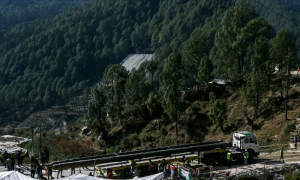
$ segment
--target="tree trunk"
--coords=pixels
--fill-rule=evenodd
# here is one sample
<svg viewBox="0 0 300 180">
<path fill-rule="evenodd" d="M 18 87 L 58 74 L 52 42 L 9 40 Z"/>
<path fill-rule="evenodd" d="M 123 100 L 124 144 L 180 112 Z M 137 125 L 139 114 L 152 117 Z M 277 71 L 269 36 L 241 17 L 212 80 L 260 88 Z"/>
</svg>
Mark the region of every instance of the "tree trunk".
<svg viewBox="0 0 300 180">
<path fill-rule="evenodd" d="M 257 90 L 256 101 L 256 111 L 255 116 L 257 119 L 258 115 L 259 101 L 259 90 Z"/>
<path fill-rule="evenodd" d="M 178 146 L 178 131 L 177 122 L 175 127 L 176 135 L 176 143 Z"/>
<path fill-rule="evenodd" d="M 151 73 L 152 75 L 152 92 L 153 90 L 153 73 Z"/>
</svg>

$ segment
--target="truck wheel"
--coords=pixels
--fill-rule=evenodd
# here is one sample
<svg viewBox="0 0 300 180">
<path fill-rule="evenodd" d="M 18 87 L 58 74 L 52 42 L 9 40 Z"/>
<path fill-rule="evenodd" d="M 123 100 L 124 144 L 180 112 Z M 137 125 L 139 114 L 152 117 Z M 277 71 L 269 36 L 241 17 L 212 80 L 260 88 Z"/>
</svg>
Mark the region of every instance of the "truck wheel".
<svg viewBox="0 0 300 180">
<path fill-rule="evenodd" d="M 225 155 L 221 155 L 223 156 L 220 156 L 219 161 L 218 163 L 222 165 L 226 164 L 227 162 L 227 157 Z"/>
<path fill-rule="evenodd" d="M 215 157 L 211 156 L 207 159 L 207 165 L 214 165 L 216 161 Z"/>
</svg>

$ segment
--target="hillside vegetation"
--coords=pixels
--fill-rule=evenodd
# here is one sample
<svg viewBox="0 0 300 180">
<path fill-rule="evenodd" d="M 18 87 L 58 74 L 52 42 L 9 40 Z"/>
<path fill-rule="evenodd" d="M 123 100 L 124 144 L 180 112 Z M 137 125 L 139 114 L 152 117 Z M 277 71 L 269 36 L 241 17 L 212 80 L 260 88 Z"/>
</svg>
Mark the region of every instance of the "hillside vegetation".
<svg viewBox="0 0 300 180">
<path fill-rule="evenodd" d="M 205 140 L 208 133 L 221 132 L 225 134 L 243 126 L 241 119 L 246 119 L 248 126 L 254 128 L 257 122 L 266 120 L 263 114 L 284 101 L 283 89 L 286 80 L 285 73 L 297 66 L 297 25 L 293 25 L 282 19 L 273 18 L 273 12 L 261 9 L 256 5 L 244 0 L 235 1 L 213 0 L 157 0 L 153 1 L 129 0 L 123 1 L 93 0 L 81 6 L 74 7 L 52 19 L 28 22 L 17 26 L 2 37 L 0 63 L 0 109 L 2 121 L 9 123 L 13 120 L 21 121 L 34 112 L 55 105 L 65 104 L 74 97 L 83 93 L 89 94 L 91 84 L 103 78 L 103 84 L 95 89 L 89 107 L 88 122 L 95 135 L 101 135 L 101 139 L 98 143 L 104 146 L 121 146 L 125 148 L 157 145 L 157 135 L 161 135 L 159 145 L 198 141 Z M 156 60 L 144 64 L 139 68 L 129 72 L 118 63 L 129 54 L 134 52 L 155 52 Z M 235 108 L 240 112 L 237 125 L 231 127 L 228 120 L 231 116 L 228 109 L 231 105 L 226 101 L 235 94 L 242 105 Z M 231 79 L 232 83 L 226 87 L 218 88 L 208 83 L 215 78 Z M 297 15 L 296 9 L 279 11 L 288 17 Z M 265 99 L 271 91 L 278 93 L 273 99 Z M 276 2 L 272 6 L 279 8 L 288 2 Z M 262 109 L 265 101 L 270 101 L 270 107 Z M 275 66 L 279 72 L 274 73 Z M 195 92 L 189 89 L 194 86 Z M 265 0 L 266 4 L 273 2 Z M 281 30 L 287 25 L 287 30 Z M 154 128 L 159 132 L 153 133 Z M 214 130 L 209 128 L 215 126 Z"/>
<path fill-rule="evenodd" d="M 0 3 L 0 31 L 5 32 L 11 30 L 15 26 L 20 23 L 31 21 L 38 19 L 43 19 L 54 18 L 58 14 L 63 12 L 71 7 L 76 6 L 88 1 L 89 0 L 2 0 Z"/>
<path fill-rule="evenodd" d="M 142 48 L 162 47 L 161 52 L 167 55 L 172 48 L 180 47 L 181 43 L 188 39 L 191 33 L 199 29 L 206 28 L 209 32 L 214 26 L 213 21 L 220 21 L 221 14 L 228 8 L 231 3 L 218 0 L 210 1 L 206 0 L 196 1 L 137 1 L 133 0 L 125 1 L 98 1 L 94 0 L 81 7 L 75 7 L 56 17 L 52 20 L 42 21 L 35 21 L 21 25 L 6 34 L 3 43 L 0 61 L 1 87 L 0 98 L 0 106 L 3 117 L 9 117 L 13 120 L 21 120 L 25 118 L 34 110 L 54 104 L 64 103 L 69 98 L 81 92 L 94 82 L 100 79 L 105 69 L 109 64 L 118 63 L 130 53 L 134 51 L 139 52 Z M 14 118 L 17 112 L 18 116 Z"/>
</svg>

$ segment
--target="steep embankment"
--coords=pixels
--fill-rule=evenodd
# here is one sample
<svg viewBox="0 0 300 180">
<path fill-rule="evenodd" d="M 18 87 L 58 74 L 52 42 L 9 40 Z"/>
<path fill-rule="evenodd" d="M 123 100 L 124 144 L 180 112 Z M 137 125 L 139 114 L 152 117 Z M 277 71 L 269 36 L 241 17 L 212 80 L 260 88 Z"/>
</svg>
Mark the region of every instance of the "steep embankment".
<svg viewBox="0 0 300 180">
<path fill-rule="evenodd" d="M 280 94 L 277 92 L 269 92 L 265 98 L 260 106 L 260 113 L 259 118 L 256 119 L 254 123 L 253 128 L 246 123 L 246 119 L 243 112 L 246 108 L 239 94 L 234 94 L 226 100 L 228 108 L 228 118 L 224 126 L 226 132 L 221 132 L 220 128 L 218 128 L 215 124 L 208 128 L 208 131 L 204 138 L 205 141 L 221 139 L 228 141 L 232 141 L 232 134 L 237 131 L 248 130 L 253 131 L 257 136 L 260 143 L 263 144 L 280 142 L 282 140 L 287 138 L 279 136 L 285 136 L 284 131 L 287 127 L 287 125 L 291 125 L 295 123 L 296 118 L 299 118 L 300 108 L 300 87 L 292 87 L 289 92 L 288 113 L 288 121 L 285 121 L 285 111 L 284 104 L 281 103 L 279 98 Z M 249 117 L 252 118 L 251 114 L 254 114 L 254 110 L 251 108 L 247 108 Z M 278 135 L 278 139 L 275 138 L 275 135 Z"/>
</svg>

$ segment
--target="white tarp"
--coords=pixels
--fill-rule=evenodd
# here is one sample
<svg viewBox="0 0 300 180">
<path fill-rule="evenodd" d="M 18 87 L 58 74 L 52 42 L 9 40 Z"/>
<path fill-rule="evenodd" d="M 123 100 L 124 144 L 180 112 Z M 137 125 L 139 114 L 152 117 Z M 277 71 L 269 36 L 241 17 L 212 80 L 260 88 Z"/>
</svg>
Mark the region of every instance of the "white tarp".
<svg viewBox="0 0 300 180">
<path fill-rule="evenodd" d="M 0 172 L 0 180 L 34 180 L 34 179 L 24 175 L 16 171 L 10 171 L 8 172 Z"/>
<path fill-rule="evenodd" d="M 135 68 L 138 69 L 142 63 L 146 62 L 147 61 L 152 61 L 154 59 L 154 55 L 152 54 L 131 54 L 127 56 L 120 64 L 126 68 L 130 73 L 134 67 Z"/>
<path fill-rule="evenodd" d="M 71 176 L 60 179 L 57 180 L 107 180 L 109 179 L 103 178 L 99 178 L 95 177 L 82 174 L 78 174 Z M 137 180 L 160 180 L 164 178 L 164 173 L 159 173 L 157 174 L 156 174 L 149 176 L 138 178 L 134 179 Z M 113 179 L 116 180 L 118 179 Z"/>
</svg>

